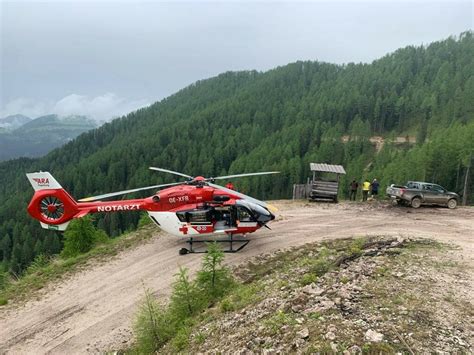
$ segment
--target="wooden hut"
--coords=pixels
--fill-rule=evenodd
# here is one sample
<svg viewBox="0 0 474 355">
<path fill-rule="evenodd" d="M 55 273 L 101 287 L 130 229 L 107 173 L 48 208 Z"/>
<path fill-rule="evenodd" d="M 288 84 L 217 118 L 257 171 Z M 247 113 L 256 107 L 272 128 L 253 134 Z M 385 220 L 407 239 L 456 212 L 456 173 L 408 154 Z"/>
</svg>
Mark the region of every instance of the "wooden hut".
<svg viewBox="0 0 474 355">
<path fill-rule="evenodd" d="M 344 167 L 340 165 L 334 165 L 322 163 L 310 163 L 310 169 L 312 173 L 311 189 L 308 197 L 310 201 L 323 200 L 330 200 L 337 202 L 339 183 L 341 174 L 346 174 Z"/>
</svg>

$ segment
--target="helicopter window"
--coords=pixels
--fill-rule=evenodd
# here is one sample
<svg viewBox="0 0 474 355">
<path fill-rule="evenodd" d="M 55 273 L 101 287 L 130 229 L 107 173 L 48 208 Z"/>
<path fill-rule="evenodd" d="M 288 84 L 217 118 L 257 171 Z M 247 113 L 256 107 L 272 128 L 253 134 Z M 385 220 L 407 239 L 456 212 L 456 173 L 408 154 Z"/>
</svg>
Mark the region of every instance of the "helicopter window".
<svg viewBox="0 0 474 355">
<path fill-rule="evenodd" d="M 185 210 L 184 212 L 178 212 L 176 213 L 178 218 L 180 221 L 181 222 L 187 222 L 186 214 Z"/>
<path fill-rule="evenodd" d="M 253 221 L 253 219 L 251 215 L 247 209 L 243 207 L 239 206 L 237 210 L 237 219 L 242 222 L 248 222 Z"/>
</svg>

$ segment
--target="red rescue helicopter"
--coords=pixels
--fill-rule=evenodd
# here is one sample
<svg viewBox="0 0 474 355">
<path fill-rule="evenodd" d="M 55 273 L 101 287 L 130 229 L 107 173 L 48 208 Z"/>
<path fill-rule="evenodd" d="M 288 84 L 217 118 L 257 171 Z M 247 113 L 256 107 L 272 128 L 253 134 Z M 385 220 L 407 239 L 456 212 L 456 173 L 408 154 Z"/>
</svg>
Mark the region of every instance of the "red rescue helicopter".
<svg viewBox="0 0 474 355">
<path fill-rule="evenodd" d="M 230 243 L 230 248 L 225 252 L 237 252 L 248 244 L 248 240 L 235 240 L 234 235 L 244 236 L 257 230 L 263 226 L 268 228 L 267 223 L 275 218 L 274 213 L 276 209 L 269 204 L 228 188 L 214 184 L 215 180 L 226 180 L 241 177 L 280 173 L 275 171 L 239 174 L 211 178 L 197 177 L 161 168 L 150 167 L 150 169 L 185 177 L 186 181 L 144 187 L 105 194 L 81 199 L 77 201 L 59 184 L 49 172 L 38 172 L 26 174 L 35 191 L 27 209 L 31 216 L 40 221 L 42 228 L 64 232 L 72 219 L 79 218 L 91 213 L 145 210 L 153 222 L 169 234 L 188 237 L 189 249 L 181 248 L 180 255 L 198 251 L 193 248 L 193 243 L 208 242 L 202 237 L 215 236 L 226 236 L 224 240 L 217 238 L 216 241 Z M 149 189 L 157 189 L 167 187 L 146 198 L 139 199 L 108 201 L 100 201 L 112 197 Z M 239 242 L 237 249 L 233 247 L 233 242 Z"/>
</svg>

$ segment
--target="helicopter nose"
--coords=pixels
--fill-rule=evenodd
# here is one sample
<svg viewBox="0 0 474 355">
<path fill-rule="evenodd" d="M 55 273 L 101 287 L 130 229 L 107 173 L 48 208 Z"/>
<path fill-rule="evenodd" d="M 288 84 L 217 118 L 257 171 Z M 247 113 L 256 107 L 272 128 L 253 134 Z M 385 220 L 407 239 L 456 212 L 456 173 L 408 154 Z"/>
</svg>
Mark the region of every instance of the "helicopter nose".
<svg viewBox="0 0 474 355">
<path fill-rule="evenodd" d="M 255 205 L 253 206 L 253 210 L 257 217 L 257 221 L 262 223 L 266 223 L 274 219 L 275 217 L 271 212 L 261 206 Z"/>
<path fill-rule="evenodd" d="M 268 215 L 265 215 L 264 217 L 264 221 L 262 222 L 266 223 L 270 221 L 273 221 L 275 219 L 275 215 L 272 212 L 268 211 Z M 261 217 L 258 219 L 261 220 Z"/>
</svg>

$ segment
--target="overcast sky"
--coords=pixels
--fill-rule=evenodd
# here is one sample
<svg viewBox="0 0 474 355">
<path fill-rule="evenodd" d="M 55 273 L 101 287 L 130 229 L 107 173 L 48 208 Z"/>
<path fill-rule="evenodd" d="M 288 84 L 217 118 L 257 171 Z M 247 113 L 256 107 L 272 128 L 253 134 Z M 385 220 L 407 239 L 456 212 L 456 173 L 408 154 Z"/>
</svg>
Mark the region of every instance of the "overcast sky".
<svg viewBox="0 0 474 355">
<path fill-rule="evenodd" d="M 1 21 L 1 60 L 0 117 L 10 114 L 21 113 L 33 117 L 48 113 L 69 114 L 85 114 L 97 119 L 110 119 L 161 99 L 197 80 L 214 76 L 224 71 L 255 69 L 263 71 L 298 60 L 318 60 L 339 63 L 371 61 L 403 46 L 426 44 L 473 28 L 473 1 L 380 1 L 242 2 L 206 2 L 62 1 L 46 2 L 16 0 L 11 2 L 0 0 Z"/>
</svg>

